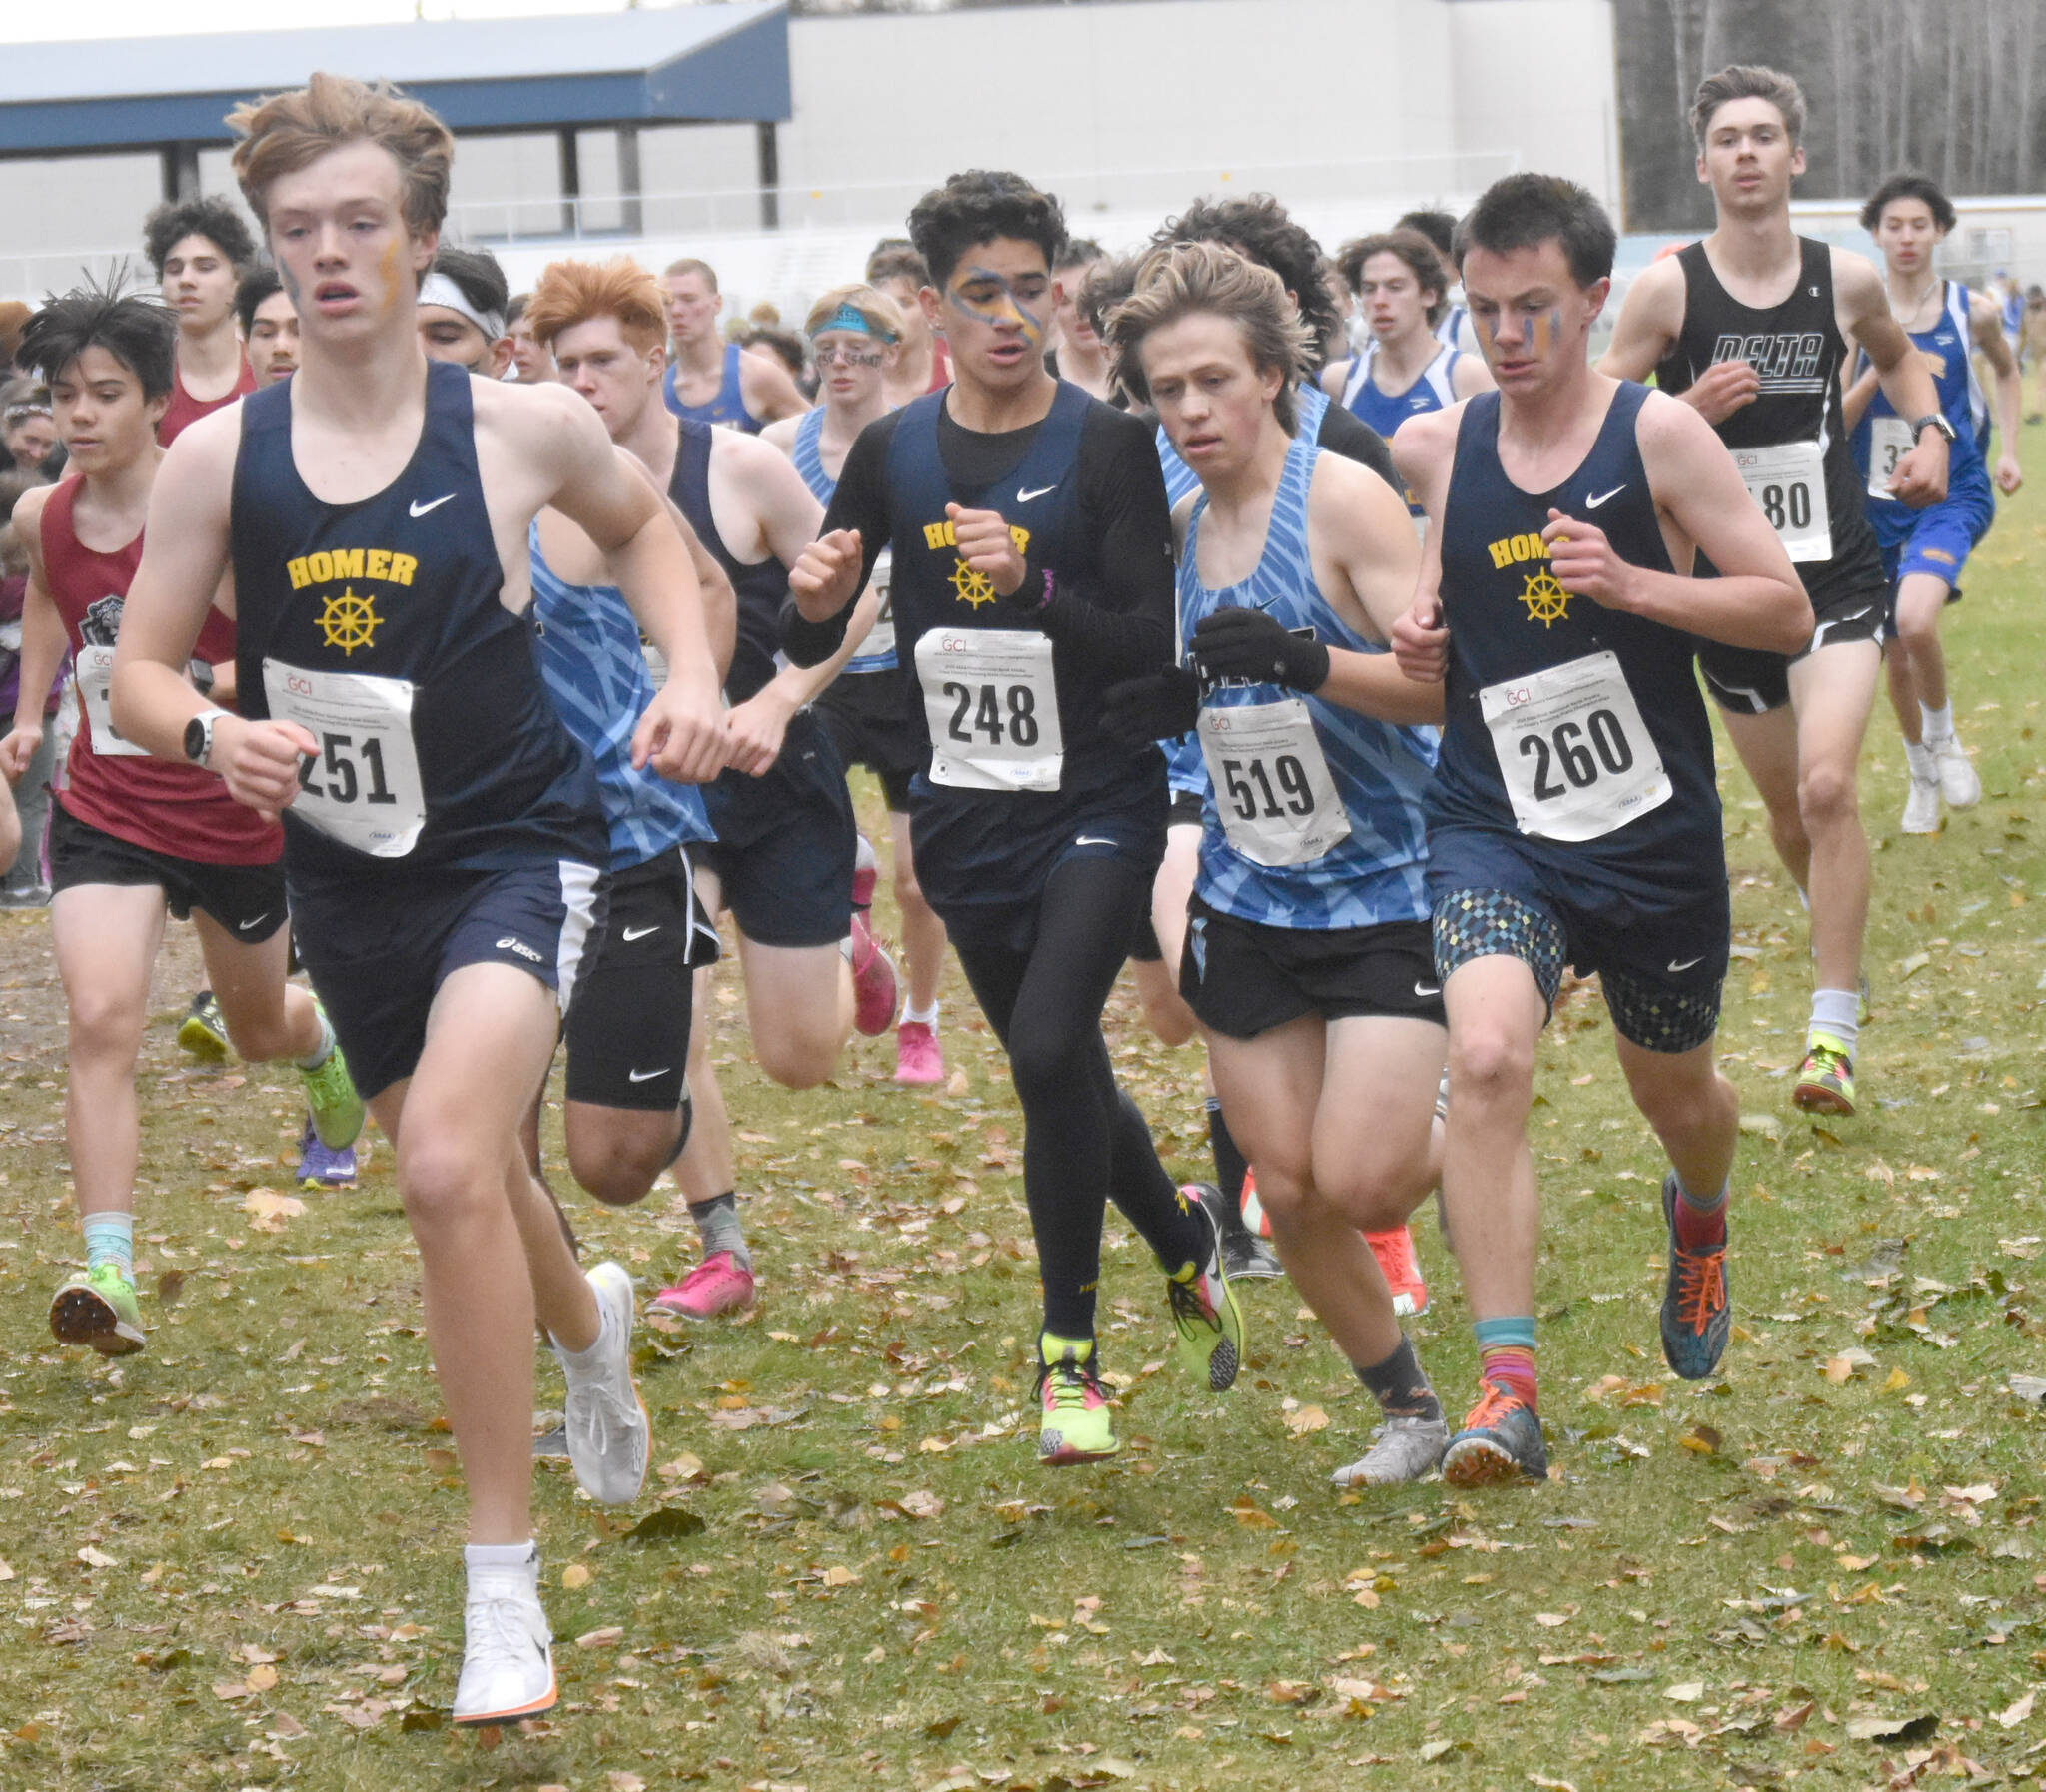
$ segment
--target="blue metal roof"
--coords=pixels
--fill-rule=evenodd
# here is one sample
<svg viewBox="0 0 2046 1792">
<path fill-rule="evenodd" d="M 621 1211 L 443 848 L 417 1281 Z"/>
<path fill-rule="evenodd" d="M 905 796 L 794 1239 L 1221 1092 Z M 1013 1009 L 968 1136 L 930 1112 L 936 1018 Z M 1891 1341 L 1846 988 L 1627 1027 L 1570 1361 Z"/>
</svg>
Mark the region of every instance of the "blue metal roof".
<svg viewBox="0 0 2046 1792">
<path fill-rule="evenodd" d="M 785 0 L 728 0 L 666 9 L 509 20 L 428 21 L 376 26 L 11 45 L 0 62 L 0 156 L 102 151 L 231 140 L 223 117 L 239 100 L 301 86 L 315 69 L 392 81 L 431 107 L 456 131 L 544 129 L 581 124 L 786 120 L 791 115 Z"/>
</svg>

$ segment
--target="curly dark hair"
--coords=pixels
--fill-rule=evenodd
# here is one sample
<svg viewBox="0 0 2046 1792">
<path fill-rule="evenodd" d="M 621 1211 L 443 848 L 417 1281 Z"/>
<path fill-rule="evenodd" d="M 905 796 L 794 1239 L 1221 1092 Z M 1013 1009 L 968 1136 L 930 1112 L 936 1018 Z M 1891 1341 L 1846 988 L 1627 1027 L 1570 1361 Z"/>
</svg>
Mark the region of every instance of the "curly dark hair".
<svg viewBox="0 0 2046 1792">
<path fill-rule="evenodd" d="M 1872 234 L 1878 229 L 1884 208 L 1899 199 L 1917 199 L 1927 206 L 1936 227 L 1943 235 L 1951 232 L 1958 219 L 1952 204 L 1940 187 L 1929 177 L 1909 171 L 1891 175 L 1879 186 L 1863 208 L 1860 217 L 1861 226 Z"/>
<path fill-rule="evenodd" d="M 1376 255 L 1389 254 L 1398 257 L 1413 273 L 1422 292 L 1433 295 L 1427 309 L 1430 328 L 1439 324 L 1446 309 L 1449 278 L 1442 256 L 1437 252 L 1431 239 L 1416 229 L 1397 227 L 1391 231 L 1355 239 L 1342 246 L 1335 265 L 1353 292 L 1360 290 L 1364 265 Z"/>
<path fill-rule="evenodd" d="M 1067 238 L 1064 215 L 1057 199 L 1034 188 L 1020 176 L 1010 172 L 971 170 L 950 176 L 944 186 L 923 195 L 907 219 L 911 241 L 929 269 L 933 286 L 944 287 L 966 249 L 1003 237 L 1034 243 L 1042 249 L 1048 270 L 1054 266 Z"/>
<path fill-rule="evenodd" d="M 16 362 L 53 384 L 89 347 L 103 348 L 137 377 L 146 399 L 160 398 L 171 392 L 177 325 L 175 314 L 157 299 L 141 295 L 123 296 L 118 289 L 89 285 L 48 300 L 25 326 Z"/>
<path fill-rule="evenodd" d="M 256 310 L 269 298 L 282 290 L 281 278 L 273 266 L 266 263 L 257 266 L 243 276 L 238 285 L 236 301 L 236 310 L 245 339 L 252 333 Z"/>
<path fill-rule="evenodd" d="M 256 245 L 247 224 L 233 206 L 223 198 L 195 198 L 161 204 L 150 213 L 144 223 L 145 252 L 160 281 L 166 261 L 178 242 L 195 234 L 213 243 L 240 274 L 256 261 Z"/>
<path fill-rule="evenodd" d="M 509 283 L 501 265 L 491 251 L 448 246 L 437 250 L 429 271 L 445 275 L 460 289 L 471 305 L 481 312 L 505 314 L 510 304 Z"/>
<path fill-rule="evenodd" d="M 1293 221 L 1282 204 L 1268 194 L 1254 194 L 1245 198 L 1221 201 L 1197 200 L 1176 218 L 1168 219 L 1148 240 L 1153 249 L 1199 241 L 1219 242 L 1279 275 L 1316 343 L 1341 337 L 1344 325 L 1322 281 L 1322 247 L 1303 227 Z"/>
</svg>

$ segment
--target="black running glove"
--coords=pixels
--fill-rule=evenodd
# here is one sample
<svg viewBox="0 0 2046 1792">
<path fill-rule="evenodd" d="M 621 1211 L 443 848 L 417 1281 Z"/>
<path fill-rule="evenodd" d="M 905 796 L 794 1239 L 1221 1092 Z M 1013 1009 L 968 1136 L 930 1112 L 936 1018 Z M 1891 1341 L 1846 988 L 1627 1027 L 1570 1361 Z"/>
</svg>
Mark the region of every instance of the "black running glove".
<svg viewBox="0 0 2046 1792">
<path fill-rule="evenodd" d="M 1328 647 L 1308 637 L 1293 633 L 1271 615 L 1261 610 L 1231 607 L 1210 614 L 1198 624 L 1189 647 L 1209 678 L 1277 683 L 1304 692 L 1316 691 L 1328 679 L 1331 661 Z"/>
<path fill-rule="evenodd" d="M 1182 735 L 1194 727 L 1199 709 L 1199 685 L 1193 670 L 1175 666 L 1142 677 L 1113 684 L 1103 694 L 1102 729 L 1114 743 L 1133 751 L 1157 741 Z"/>
</svg>

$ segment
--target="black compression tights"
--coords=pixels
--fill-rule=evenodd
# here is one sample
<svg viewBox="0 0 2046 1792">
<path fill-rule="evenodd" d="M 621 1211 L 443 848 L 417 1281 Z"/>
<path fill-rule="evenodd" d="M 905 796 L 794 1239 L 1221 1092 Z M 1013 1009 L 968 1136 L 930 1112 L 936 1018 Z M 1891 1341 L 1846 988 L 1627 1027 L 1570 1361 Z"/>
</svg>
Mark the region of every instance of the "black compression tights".
<svg viewBox="0 0 2046 1792">
<path fill-rule="evenodd" d="M 1112 1199 L 1163 1264 L 1176 1269 L 1206 1248 L 1202 1223 L 1179 1203 L 1175 1186 L 1158 1159 L 1146 1121 L 1115 1082 L 1099 1018 L 1150 892 L 1150 878 L 1120 856 L 1069 858 L 1051 874 L 1041 901 L 1036 942 L 1027 954 L 996 945 L 954 943 L 962 967 L 985 1014 L 1008 1051 L 1012 1078 L 1025 1120 L 1024 1182 L 1044 1287 L 1044 1329 L 1062 1338 L 1092 1338 L 1105 1199 Z"/>
</svg>

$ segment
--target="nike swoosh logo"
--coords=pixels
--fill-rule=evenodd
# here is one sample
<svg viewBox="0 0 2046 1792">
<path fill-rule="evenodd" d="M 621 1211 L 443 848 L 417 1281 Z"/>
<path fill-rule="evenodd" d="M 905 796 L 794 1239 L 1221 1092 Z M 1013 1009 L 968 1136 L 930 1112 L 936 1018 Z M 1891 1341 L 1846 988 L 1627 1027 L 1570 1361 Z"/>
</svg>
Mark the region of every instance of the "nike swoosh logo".
<svg viewBox="0 0 2046 1792">
<path fill-rule="evenodd" d="M 1112 838 L 1093 836 L 1080 836 L 1075 838 L 1074 845 L 1083 846 L 1095 844 L 1104 844 L 1113 846 L 1119 843 Z"/>
<path fill-rule="evenodd" d="M 416 519 L 424 516 L 441 505 L 453 500 L 455 493 L 450 493 L 423 504 L 415 500 L 409 505 L 409 513 L 412 518 Z"/>
<path fill-rule="evenodd" d="M 1667 968 L 1670 973 L 1680 973 L 1689 969 L 1702 962 L 1702 954 L 1690 960 L 1681 962 L 1669 961 Z"/>
<path fill-rule="evenodd" d="M 248 931 L 252 930 L 266 920 L 268 912 L 266 911 L 255 918 L 237 922 L 238 931 Z"/>
<path fill-rule="evenodd" d="M 647 936 L 660 930 L 659 924 L 634 930 L 629 926 L 621 930 L 621 938 L 628 943 Z"/>
<path fill-rule="evenodd" d="M 1440 986 L 1426 986 L 1418 981 L 1414 986 L 1414 993 L 1417 997 L 1425 999 L 1435 997 L 1441 993 Z"/>
<path fill-rule="evenodd" d="M 1595 509 L 1627 488 L 1623 482 L 1622 485 L 1613 488 L 1601 494 L 1587 497 L 1584 504 L 1587 509 Z"/>
<path fill-rule="evenodd" d="M 1032 490 L 1019 488 L 1017 494 L 1017 501 L 1021 503 L 1031 501 L 1056 489 L 1058 481 L 1052 484 Z"/>
<path fill-rule="evenodd" d="M 641 1083 L 668 1074 L 673 1067 L 660 1067 L 656 1069 L 642 1072 L 637 1070 L 628 1071 L 628 1081 L 633 1084 Z"/>
</svg>

